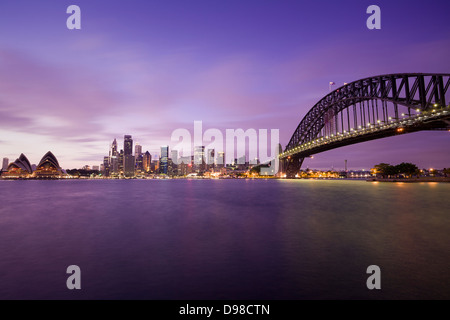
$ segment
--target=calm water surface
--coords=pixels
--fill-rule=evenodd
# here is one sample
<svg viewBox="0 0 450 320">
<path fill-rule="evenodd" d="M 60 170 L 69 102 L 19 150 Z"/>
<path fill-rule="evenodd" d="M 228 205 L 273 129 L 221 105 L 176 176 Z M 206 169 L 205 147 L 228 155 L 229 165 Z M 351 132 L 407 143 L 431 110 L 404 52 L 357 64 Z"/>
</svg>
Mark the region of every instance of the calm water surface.
<svg viewBox="0 0 450 320">
<path fill-rule="evenodd" d="M 360 181 L 216 180 L 144 180 L 106 181 L 0 181 L 0 299 L 401 299 L 450 299 L 450 184 L 426 183 L 371 183 Z M 82 273 L 82 290 L 70 291 L 66 288 L 66 268 L 70 265 L 79 265 Z M 368 265 L 380 265 L 382 290 L 370 292 L 366 286 Z"/>
</svg>

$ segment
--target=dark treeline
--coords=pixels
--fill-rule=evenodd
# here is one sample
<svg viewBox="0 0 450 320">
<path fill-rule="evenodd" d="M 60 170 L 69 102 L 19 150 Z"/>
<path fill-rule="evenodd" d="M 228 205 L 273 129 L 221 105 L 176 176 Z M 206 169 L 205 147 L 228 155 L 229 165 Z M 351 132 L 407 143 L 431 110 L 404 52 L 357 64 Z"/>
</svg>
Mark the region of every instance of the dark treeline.
<svg viewBox="0 0 450 320">
<path fill-rule="evenodd" d="M 81 177 L 79 176 L 85 177 L 89 177 L 92 175 L 96 176 L 100 174 L 101 173 L 97 170 L 93 170 L 77 169 L 72 169 L 65 171 L 68 172 L 66 173 L 75 177 Z"/>
<path fill-rule="evenodd" d="M 405 177 L 420 176 L 424 173 L 415 165 L 416 164 L 403 162 L 397 165 L 392 165 L 385 163 L 381 163 L 374 166 L 375 174 L 384 178 L 389 177 L 396 177 L 401 176 Z M 450 174 L 450 169 L 444 168 L 441 172 L 446 175 Z M 423 170 L 426 171 L 428 170 Z"/>
</svg>

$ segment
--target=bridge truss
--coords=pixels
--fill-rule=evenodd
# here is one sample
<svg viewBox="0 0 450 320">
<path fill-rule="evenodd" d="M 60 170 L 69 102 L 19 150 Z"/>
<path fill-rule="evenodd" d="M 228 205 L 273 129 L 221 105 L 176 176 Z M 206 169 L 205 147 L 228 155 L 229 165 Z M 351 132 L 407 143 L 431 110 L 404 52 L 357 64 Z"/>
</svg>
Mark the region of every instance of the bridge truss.
<svg viewBox="0 0 450 320">
<path fill-rule="evenodd" d="M 306 115 L 298 126 L 283 153 L 278 156 L 283 161 L 285 170 L 288 177 L 293 177 L 298 173 L 305 158 L 313 154 L 356 143 L 401 134 L 423 130 L 450 130 L 450 124 L 450 74 L 391 74 L 362 79 L 345 85 L 333 91 L 318 102 Z"/>
</svg>

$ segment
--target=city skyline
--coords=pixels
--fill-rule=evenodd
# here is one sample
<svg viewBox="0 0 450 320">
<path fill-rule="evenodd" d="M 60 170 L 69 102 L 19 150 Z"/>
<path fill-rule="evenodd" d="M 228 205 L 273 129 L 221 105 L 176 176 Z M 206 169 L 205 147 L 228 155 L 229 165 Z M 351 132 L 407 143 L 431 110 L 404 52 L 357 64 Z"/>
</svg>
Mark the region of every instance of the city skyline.
<svg viewBox="0 0 450 320">
<path fill-rule="evenodd" d="M 170 144 L 170 134 L 177 128 L 191 128 L 194 120 L 202 120 L 206 128 L 232 129 L 267 128 L 280 128 L 280 144 L 285 147 L 299 122 L 312 106 L 329 92 L 329 82 L 334 82 L 336 87 L 369 76 L 401 72 L 450 72 L 448 57 L 450 50 L 449 31 L 437 24 L 415 24 L 417 19 L 438 21 L 445 18 L 450 6 L 447 1 L 436 1 L 434 6 L 404 1 L 377 1 L 382 10 L 382 29 L 369 31 L 365 26 L 367 2 L 353 1 L 326 4 L 293 2 L 262 3 L 249 0 L 224 4 L 201 1 L 175 2 L 171 5 L 160 3 L 88 1 L 81 0 L 77 2 L 82 11 L 82 29 L 70 31 L 65 27 L 67 5 L 54 1 L 38 3 L 27 0 L 3 3 L 0 26 L 5 32 L 0 35 L 0 78 L 3 88 L 0 104 L 0 157 L 15 160 L 23 151 L 31 159 L 38 159 L 50 148 L 67 169 L 100 164 L 111 137 L 118 137 L 128 131 L 153 155 L 158 154 L 161 146 Z M 368 168 L 382 161 L 395 163 L 405 161 L 417 163 L 419 167 L 449 167 L 450 156 L 446 150 L 450 137 L 447 132 L 420 132 L 369 142 L 322 153 L 304 162 L 306 167 L 320 168 L 343 167 L 346 159 L 350 168 Z"/>
</svg>

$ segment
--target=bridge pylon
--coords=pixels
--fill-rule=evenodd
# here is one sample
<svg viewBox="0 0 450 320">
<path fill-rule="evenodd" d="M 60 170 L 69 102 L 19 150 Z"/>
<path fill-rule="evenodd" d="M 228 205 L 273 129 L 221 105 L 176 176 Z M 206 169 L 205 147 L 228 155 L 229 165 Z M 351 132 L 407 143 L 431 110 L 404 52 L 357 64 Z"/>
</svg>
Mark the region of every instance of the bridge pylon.
<svg viewBox="0 0 450 320">
<path fill-rule="evenodd" d="M 305 158 L 297 155 L 293 155 L 289 157 L 285 159 L 284 158 L 285 163 L 286 173 L 286 178 L 291 179 L 297 178 L 296 177 L 296 176 L 300 171 L 300 169 Z"/>
</svg>

